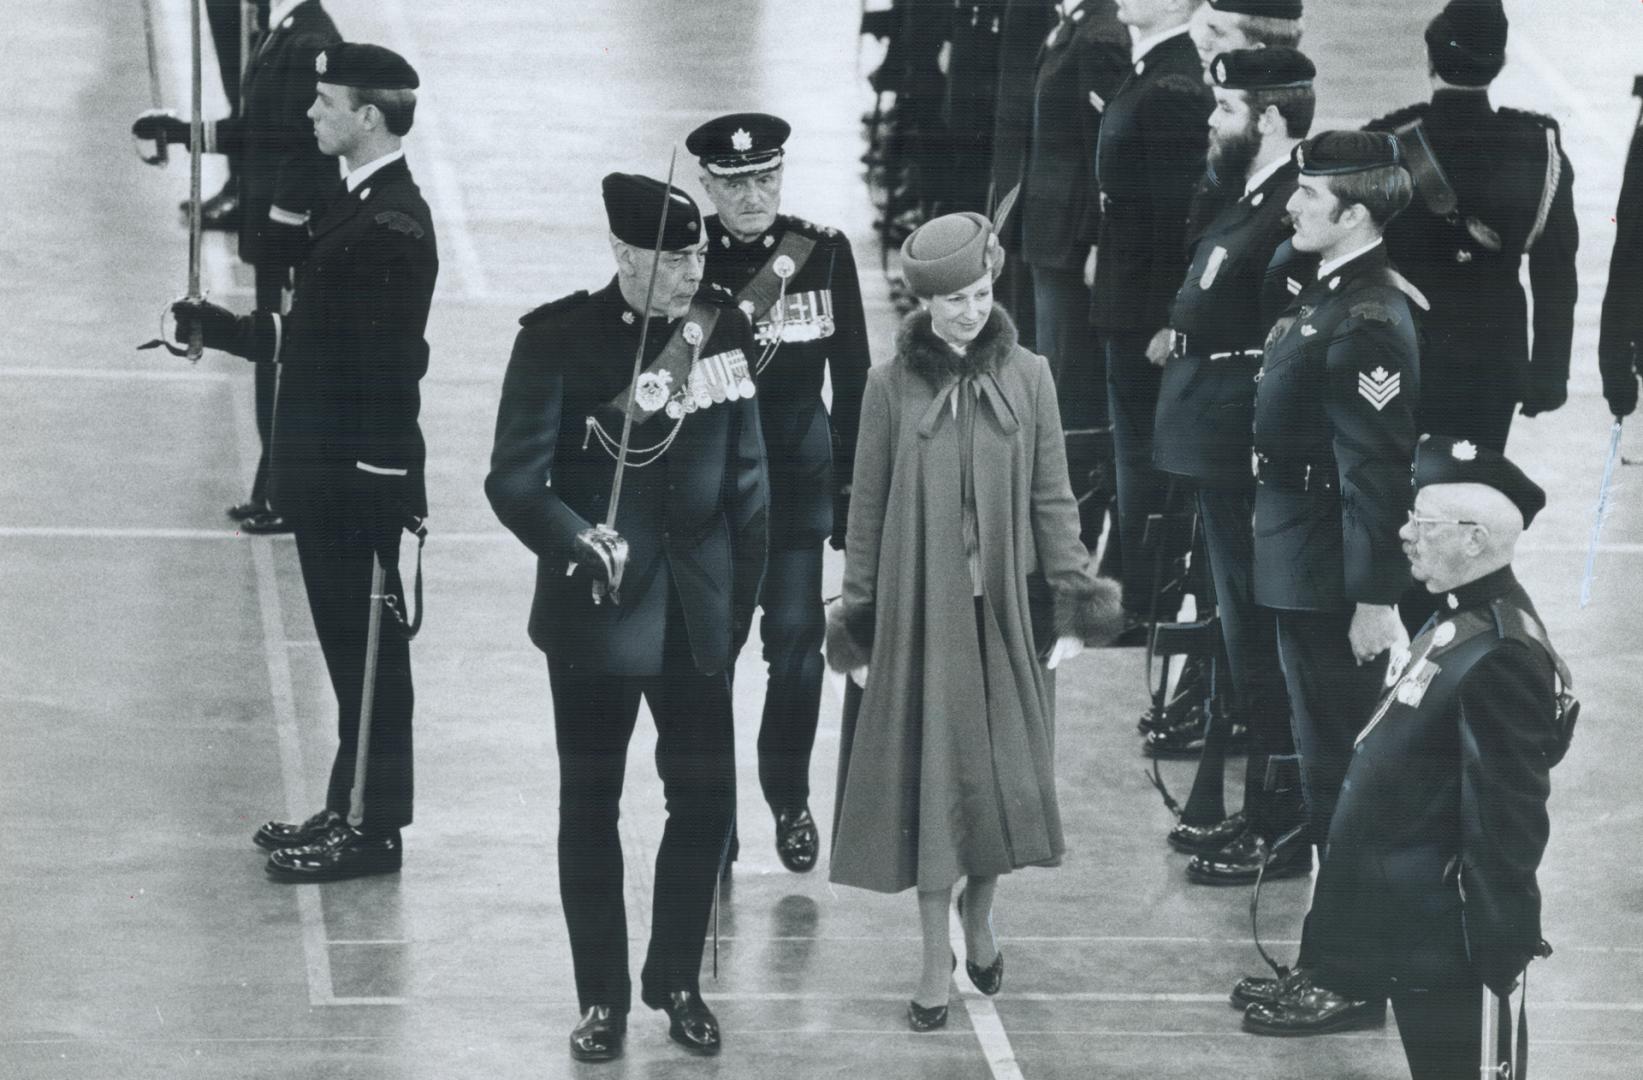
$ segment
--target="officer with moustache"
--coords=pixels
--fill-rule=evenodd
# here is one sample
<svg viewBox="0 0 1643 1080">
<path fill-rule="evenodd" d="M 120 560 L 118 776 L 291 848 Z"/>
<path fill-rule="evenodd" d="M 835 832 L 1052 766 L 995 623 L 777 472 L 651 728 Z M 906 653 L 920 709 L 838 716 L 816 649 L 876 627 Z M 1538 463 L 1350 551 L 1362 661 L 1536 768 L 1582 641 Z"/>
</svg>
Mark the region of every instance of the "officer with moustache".
<svg viewBox="0 0 1643 1080">
<path fill-rule="evenodd" d="M 710 120 L 690 133 L 685 145 L 701 162 L 700 181 L 717 211 L 704 220 L 707 242 L 705 280 L 733 294 L 735 303 L 754 323 L 756 352 L 750 354 L 769 466 L 771 514 L 769 563 L 760 600 L 760 629 L 769 676 L 758 742 L 760 787 L 775 819 L 775 850 L 788 870 L 807 873 L 817 861 L 819 836 L 809 808 L 809 765 L 817 727 L 823 672 L 822 544 L 843 550 L 861 400 L 870 360 L 861 291 L 849 241 L 840 231 L 779 212 L 789 125 L 776 116 L 737 112 Z M 832 410 L 822 402 L 823 378 L 831 380 Z"/>
<path fill-rule="evenodd" d="M 1410 503 L 1408 476 L 1416 439 L 1414 418 L 1420 378 L 1416 329 L 1405 282 L 1390 267 L 1382 237 L 1388 223 L 1409 204 L 1412 188 L 1391 135 L 1333 131 L 1314 136 L 1296 147 L 1297 187 L 1287 206 L 1295 224 L 1293 247 L 1321 258 L 1316 272 L 1268 333 L 1256 395 L 1253 462 L 1255 473 L 1254 601 L 1276 611 L 1277 634 L 1308 813 L 1308 842 L 1326 838 L 1356 737 L 1374 708 L 1389 655 L 1409 641 L 1394 606 L 1411 581 L 1397 537 Z M 1232 993 L 1235 1004 L 1291 998 L 1287 1034 L 1313 1034 L 1380 1023 L 1385 1002 L 1350 999 L 1311 984 L 1310 974 L 1324 931 L 1309 922 L 1302 934 L 1297 970 L 1274 979 L 1243 979 Z"/>
<path fill-rule="evenodd" d="M 618 815 L 628 745 L 643 697 L 657 726 L 656 764 L 666 800 L 667 820 L 657 855 L 650 946 L 641 977 L 641 1001 L 669 1014 L 671 1038 L 696 1054 L 718 1053 L 720 1026 L 698 991 L 702 946 L 734 811 L 734 738 L 729 669 L 748 632 L 765 562 L 769 498 L 752 365 L 758 353 L 749 322 L 726 291 L 701 285 L 707 237 L 696 204 L 682 192 L 645 177 L 612 172 L 602 185 L 617 274 L 603 289 L 564 297 L 524 315 L 504 381 L 486 490 L 496 515 L 540 559 L 528 633 L 547 656 L 561 778 L 558 869 L 582 1018 L 570 1035 L 570 1054 L 580 1061 L 606 1061 L 621 1055 L 631 999 Z M 619 465 L 624 415 L 632 416 L 630 451 Z M 607 529 L 618 479 L 621 497 Z"/>
<path fill-rule="evenodd" d="M 1392 260 L 1429 299 L 1431 315 L 1422 322 L 1424 336 L 1421 408 L 1416 421 L 1421 432 L 1454 436 L 1504 451 L 1515 405 L 1528 417 L 1557 409 L 1565 402 L 1578 289 L 1576 263 L 1579 238 L 1572 191 L 1574 172 L 1560 145 L 1558 126 L 1550 116 L 1491 106 L 1488 87 L 1504 66 L 1509 25 L 1500 0 L 1452 0 L 1430 23 L 1425 34 L 1433 92 L 1430 102 L 1413 105 L 1371 123 L 1369 130 L 1397 132 L 1417 189 L 1415 203 L 1386 233 Z M 1533 338 L 1520 271 L 1527 257 L 1533 305 Z"/>
<path fill-rule="evenodd" d="M 1256 607 L 1253 590 L 1255 482 L 1247 466 L 1263 340 L 1280 311 L 1264 310 L 1262 293 L 1268 263 L 1290 233 L 1285 210 L 1298 185 L 1292 151 L 1309 132 L 1315 107 L 1313 62 L 1295 49 L 1275 47 L 1229 52 L 1215 58 L 1210 67 L 1216 106 L 1210 117 L 1209 177 L 1203 197 L 1222 207 L 1196 234 L 1190 268 L 1171 308 L 1172 353 L 1163 373 L 1155 424 L 1154 463 L 1161 471 L 1193 481 L 1229 664 L 1236 713 L 1248 723 L 1255 744 L 1248 758 L 1244 812 L 1220 823 L 1183 821 L 1169 835 L 1171 846 L 1197 854 L 1187 869 L 1191 880 L 1209 885 L 1251 882 L 1272 842 L 1301 819 L 1301 799 L 1273 614 Z M 1265 869 L 1268 878 L 1304 874 L 1310 867 L 1310 849 L 1294 845 Z M 1206 767 L 1221 769 L 1222 761 L 1205 756 Z"/>
<path fill-rule="evenodd" d="M 1501 1034 L 1512 1032 L 1508 997 L 1529 960 L 1548 951 L 1542 941 L 1536 872 L 1548 840 L 1549 771 L 1566 752 L 1576 711 L 1570 675 L 1511 565 L 1516 542 L 1546 502 L 1544 491 L 1501 454 L 1466 440 L 1423 435 L 1414 463 L 1415 502 L 1400 535 L 1414 576 L 1437 601 L 1437 612 L 1389 671 L 1381 701 L 1356 741 L 1310 916 L 1319 944 L 1314 956 L 1316 984 L 1363 999 L 1390 996 L 1413 1080 L 1476 1078 L 1480 1059 L 1480 1000 L 1485 987 L 1502 998 Z M 1246 1022 L 1273 1033 L 1307 1021 L 1292 1002 L 1250 1006 Z M 1494 1061 L 1511 1057 L 1506 1038 Z M 1525 1061 L 1500 1075 L 1523 1075 Z"/>
<path fill-rule="evenodd" d="M 418 423 L 421 380 L 430 359 L 425 330 L 439 266 L 430 212 L 409 170 L 401 141 L 414 122 L 418 74 L 400 55 L 377 45 L 341 42 L 319 53 L 313 62 L 318 85 L 308 114 L 320 152 L 342 159 L 346 174 L 337 198 L 312 224 L 312 241 L 297 274 L 289 315 L 272 308 L 241 317 L 203 300 L 173 304 L 180 341 L 199 328 L 204 344 L 281 369 L 279 432 L 271 462 L 271 496 L 292 524 L 310 610 L 338 703 L 338 747 L 323 809 L 301 823 L 268 822 L 254 835 L 255 844 L 271 851 L 266 870 L 279 881 L 309 882 L 396 871 L 402 862 L 401 829 L 412 822 L 412 684 L 403 588 L 397 573 L 401 532 L 426 518 L 425 445 Z M 387 575 L 393 619 L 384 622 L 375 674 L 362 824 L 347 823 L 356 764 L 375 554 Z"/>
</svg>

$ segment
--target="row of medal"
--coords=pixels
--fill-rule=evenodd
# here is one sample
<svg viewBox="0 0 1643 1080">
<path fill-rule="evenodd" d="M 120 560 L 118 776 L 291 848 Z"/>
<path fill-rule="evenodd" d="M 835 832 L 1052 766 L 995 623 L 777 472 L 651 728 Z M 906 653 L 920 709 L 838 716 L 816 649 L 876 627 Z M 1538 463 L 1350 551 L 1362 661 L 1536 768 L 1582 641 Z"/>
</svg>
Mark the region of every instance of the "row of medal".
<svg viewBox="0 0 1643 1080">
<path fill-rule="evenodd" d="M 664 369 L 642 373 L 635 386 L 634 401 L 648 412 L 664 411 L 670 419 L 677 420 L 690 413 L 725 402 L 754 398 L 756 390 L 746 356 L 739 348 L 694 360 L 684 387 L 673 389 L 673 375 Z"/>
</svg>

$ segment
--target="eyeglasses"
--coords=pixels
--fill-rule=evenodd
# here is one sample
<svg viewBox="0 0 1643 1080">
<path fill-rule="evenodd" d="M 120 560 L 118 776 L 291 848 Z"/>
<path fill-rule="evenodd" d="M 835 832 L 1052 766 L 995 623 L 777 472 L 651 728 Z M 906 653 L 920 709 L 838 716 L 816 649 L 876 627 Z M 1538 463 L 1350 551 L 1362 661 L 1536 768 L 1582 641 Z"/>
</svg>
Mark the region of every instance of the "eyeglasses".
<svg viewBox="0 0 1643 1080">
<path fill-rule="evenodd" d="M 1484 527 L 1479 521 L 1471 520 L 1419 516 L 1412 508 L 1407 514 L 1408 523 L 1424 528 L 1430 526 L 1447 524 L 1452 525 Z"/>
</svg>

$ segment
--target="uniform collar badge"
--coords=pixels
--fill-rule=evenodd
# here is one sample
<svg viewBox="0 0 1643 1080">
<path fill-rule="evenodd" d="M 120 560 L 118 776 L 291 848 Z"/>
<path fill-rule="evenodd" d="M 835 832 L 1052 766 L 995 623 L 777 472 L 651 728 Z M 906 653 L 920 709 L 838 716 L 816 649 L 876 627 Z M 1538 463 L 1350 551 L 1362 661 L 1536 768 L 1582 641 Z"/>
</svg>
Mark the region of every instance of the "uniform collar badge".
<svg viewBox="0 0 1643 1080">
<path fill-rule="evenodd" d="M 1254 207 L 1258 207 L 1264 202 L 1265 196 L 1265 192 L 1257 192 L 1251 200 L 1251 205 Z"/>
<path fill-rule="evenodd" d="M 633 325 L 636 320 L 635 313 L 629 309 L 625 309 L 621 314 L 621 318 L 623 322 L 629 325 Z"/>
<path fill-rule="evenodd" d="M 1312 325 L 1303 324 L 1300 331 L 1303 337 L 1309 337 L 1314 335 L 1318 332 Z"/>
<path fill-rule="evenodd" d="M 1137 76 L 1144 74 L 1145 68 L 1145 62 L 1142 60 L 1135 63 L 1134 68 L 1135 73 Z"/>
<path fill-rule="evenodd" d="M 1328 286 L 1332 291 L 1338 289 L 1341 283 L 1342 279 L 1340 275 L 1337 275 L 1331 279 Z"/>
<path fill-rule="evenodd" d="M 1460 602 L 1457 596 L 1452 592 L 1447 594 L 1446 599 L 1446 603 L 1449 609 L 1454 610 L 1460 606 Z"/>
<path fill-rule="evenodd" d="M 731 237 L 727 234 L 721 237 L 721 246 L 727 249 L 731 246 Z"/>
<path fill-rule="evenodd" d="M 368 198 L 372 190 L 370 187 L 365 187 L 360 194 L 360 198 L 362 201 Z"/>
<path fill-rule="evenodd" d="M 774 238 L 767 234 L 763 237 L 761 242 L 764 247 L 769 248 L 774 244 Z"/>
<path fill-rule="evenodd" d="M 756 315 L 756 308 L 753 302 L 749 300 L 742 300 L 738 305 L 739 309 L 751 320 Z"/>
</svg>

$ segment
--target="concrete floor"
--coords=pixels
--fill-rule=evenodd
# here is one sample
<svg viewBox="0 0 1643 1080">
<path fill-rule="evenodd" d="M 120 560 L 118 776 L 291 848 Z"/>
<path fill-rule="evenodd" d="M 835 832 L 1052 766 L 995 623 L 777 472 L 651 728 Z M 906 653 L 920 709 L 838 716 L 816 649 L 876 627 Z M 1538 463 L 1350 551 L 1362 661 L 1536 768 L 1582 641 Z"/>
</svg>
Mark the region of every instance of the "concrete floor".
<svg viewBox="0 0 1643 1080">
<path fill-rule="evenodd" d="M 1287 1042 L 1240 1035 L 1224 991 L 1260 964 L 1248 941 L 1247 894 L 1191 888 L 1161 839 L 1170 820 L 1144 779 L 1131 723 L 1146 701 L 1139 655 L 1087 653 L 1060 674 L 1061 793 L 1072 852 L 1063 868 L 1006 880 L 996 914 L 1010 979 L 994 1002 L 959 984 L 949 1031 L 914 1037 L 900 1019 L 918 962 L 914 904 L 787 874 L 775 860 L 752 755 L 763 673 L 750 649 L 738 685 L 744 853 L 723 915 L 719 978 L 705 987 L 727 1030 L 724 1056 L 704 1063 L 676 1051 L 659 1016 L 636 1013 L 624 1062 L 573 1069 L 563 1043 L 576 1012 L 552 858 L 557 784 L 545 663 L 524 636 L 532 560 L 493 520 L 481 491 L 499 382 L 519 312 L 611 273 L 596 180 L 612 168 L 661 173 L 670 144 L 714 112 L 757 106 L 793 120 L 786 207 L 855 236 L 882 360 L 891 324 L 858 175 L 860 88 L 852 3 L 536 4 L 330 0 L 348 37 L 392 44 L 419 65 L 426 89 L 407 154 L 433 205 L 444 261 L 424 397 L 434 535 L 427 554 L 429 623 L 416 648 L 419 804 L 400 876 L 320 887 L 268 884 L 248 834 L 265 817 L 313 811 L 330 754 L 334 712 L 289 541 L 235 537 L 220 511 L 243 495 L 256 450 L 243 363 L 211 355 L 197 366 L 131 350 L 184 283 L 185 246 L 173 205 L 187 190 L 184 163 L 159 173 L 134 160 L 125 128 L 147 99 L 138 5 L 91 0 L 15 0 L 0 48 L 6 99 L 0 385 L 0 1078 L 499 1078 L 552 1076 L 1177 1077 L 1389 1078 L 1405 1075 L 1395 1031 Z M 1497 98 L 1557 114 L 1577 171 L 1583 291 L 1570 405 L 1551 417 L 1517 423 L 1513 453 L 1549 490 L 1552 503 L 1527 539 L 1520 569 L 1577 677 L 1585 708 L 1574 751 L 1554 775 L 1553 836 L 1542 873 L 1546 931 L 1558 954 L 1532 972 L 1536 1073 L 1547 1077 L 1635 1077 L 1643 1070 L 1643 883 L 1636 863 L 1608 857 L 1638 838 L 1637 755 L 1629 721 L 1643 688 L 1633 617 L 1643 509 L 1629 474 L 1605 532 L 1593 605 L 1575 604 L 1607 427 L 1592 358 L 1621 163 L 1635 113 L 1628 56 L 1610 42 L 1639 41 L 1643 12 L 1614 0 L 1512 3 L 1513 58 Z M 1353 123 L 1422 94 L 1421 28 L 1436 0 L 1309 5 L 1307 49 L 1320 61 L 1321 125 Z M 644 724 L 633 742 L 624 828 L 633 936 L 641 949 L 661 804 Z M 168 98 L 185 101 L 186 3 L 157 0 Z M 824 831 L 829 825 L 840 688 L 828 685 L 812 777 Z M 1274 884 L 1262 911 L 1271 938 L 1294 936 L 1307 885 Z M 247 280 L 213 237 L 206 264 L 214 295 L 248 309 Z M 1190 782 L 1191 763 L 1165 764 L 1178 790 Z"/>
</svg>

